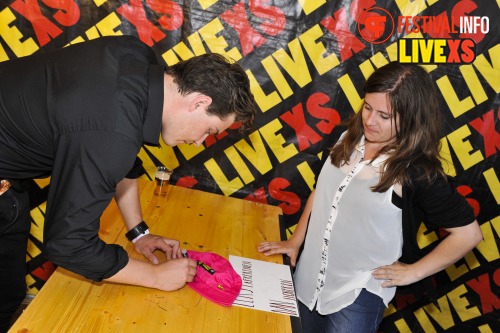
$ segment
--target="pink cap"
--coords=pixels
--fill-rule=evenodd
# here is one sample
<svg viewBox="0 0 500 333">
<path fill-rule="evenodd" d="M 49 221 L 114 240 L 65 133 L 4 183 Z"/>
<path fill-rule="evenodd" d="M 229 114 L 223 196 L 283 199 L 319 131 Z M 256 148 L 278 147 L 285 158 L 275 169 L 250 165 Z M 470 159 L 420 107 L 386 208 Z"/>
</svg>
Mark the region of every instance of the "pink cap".
<svg viewBox="0 0 500 333">
<path fill-rule="evenodd" d="M 204 297 L 218 304 L 225 306 L 231 306 L 239 294 L 242 286 L 242 279 L 236 272 L 229 261 L 225 258 L 217 254 L 210 252 L 199 252 L 189 250 L 188 253 L 189 258 L 198 261 L 197 273 L 193 281 L 187 284 L 194 290 Z"/>
</svg>

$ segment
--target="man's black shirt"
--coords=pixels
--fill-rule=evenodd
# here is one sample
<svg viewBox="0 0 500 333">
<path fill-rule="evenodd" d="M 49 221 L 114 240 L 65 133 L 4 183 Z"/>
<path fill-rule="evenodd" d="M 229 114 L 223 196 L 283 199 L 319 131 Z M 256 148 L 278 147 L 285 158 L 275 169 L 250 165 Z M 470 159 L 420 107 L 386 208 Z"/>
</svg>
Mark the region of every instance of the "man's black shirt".
<svg viewBox="0 0 500 333">
<path fill-rule="evenodd" d="M 114 275 L 128 263 L 128 256 L 124 249 L 116 245 L 105 244 L 98 237 L 100 216 L 113 197 L 117 183 L 132 172 L 137 155 L 143 143 L 158 145 L 161 128 L 164 66 L 159 65 L 154 51 L 133 36 L 105 37 L 67 47 L 63 49 L 8 61 L 0 64 L 0 178 L 23 179 L 51 176 L 44 230 L 44 254 L 50 261 L 93 280 L 100 280 Z"/>
</svg>

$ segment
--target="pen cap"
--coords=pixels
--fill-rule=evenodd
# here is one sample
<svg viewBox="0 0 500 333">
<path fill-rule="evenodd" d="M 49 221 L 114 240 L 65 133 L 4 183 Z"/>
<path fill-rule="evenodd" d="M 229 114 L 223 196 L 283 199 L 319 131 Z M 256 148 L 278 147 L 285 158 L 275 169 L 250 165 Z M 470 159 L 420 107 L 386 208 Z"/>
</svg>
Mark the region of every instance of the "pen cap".
<svg viewBox="0 0 500 333">
<path fill-rule="evenodd" d="M 242 286 L 242 279 L 236 272 L 229 261 L 225 258 L 215 253 L 209 252 L 201 252 L 188 250 L 188 257 L 199 262 L 194 280 L 187 285 L 204 297 L 218 304 L 225 306 L 231 306 L 239 294 Z"/>
</svg>

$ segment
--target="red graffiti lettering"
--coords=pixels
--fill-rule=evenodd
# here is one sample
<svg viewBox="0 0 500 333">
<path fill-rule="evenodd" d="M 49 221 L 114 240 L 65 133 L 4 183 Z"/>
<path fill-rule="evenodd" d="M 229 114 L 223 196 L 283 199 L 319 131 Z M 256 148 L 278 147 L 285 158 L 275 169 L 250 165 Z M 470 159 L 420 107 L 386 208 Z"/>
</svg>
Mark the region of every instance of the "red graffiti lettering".
<svg viewBox="0 0 500 333">
<path fill-rule="evenodd" d="M 181 177 L 175 184 L 177 186 L 179 186 L 187 188 L 191 188 L 195 186 L 198 182 L 195 178 L 188 176 L 183 176 L 185 177 Z"/>
<path fill-rule="evenodd" d="M 346 10 L 343 8 L 335 12 L 333 17 L 328 17 L 322 20 L 321 23 L 326 29 L 336 37 L 340 54 L 342 61 L 346 61 L 348 59 L 354 54 L 358 53 L 366 47 L 355 35 L 350 32 L 348 18 L 347 20 Z"/>
<path fill-rule="evenodd" d="M 368 9 L 376 5 L 376 1 L 374 0 L 356 0 L 351 3 L 350 8 L 350 15 L 358 24 L 360 16 Z"/>
<path fill-rule="evenodd" d="M 44 16 L 42 15 L 40 7 L 36 0 L 17 0 L 11 4 L 11 7 L 31 22 L 36 35 L 40 46 L 44 46 L 51 41 L 51 37 L 54 38 L 58 36 L 62 33 L 62 30 Z"/>
<path fill-rule="evenodd" d="M 466 198 L 466 200 L 473 209 L 474 213 L 476 217 L 479 215 L 480 209 L 480 204 L 477 200 L 469 198 L 466 197 L 474 191 L 470 188 L 471 187 L 464 185 L 462 185 L 457 187 L 457 192 L 459 192 L 462 196 Z"/>
<path fill-rule="evenodd" d="M 157 42 L 166 37 L 166 36 L 163 32 L 147 19 L 146 15 L 145 10 L 140 0 L 130 0 L 130 4 L 126 4 L 118 8 L 117 12 L 135 26 L 140 40 L 149 46 L 153 46 Z"/>
<path fill-rule="evenodd" d="M 337 125 L 341 123 L 341 118 L 339 114 L 335 109 L 331 108 L 323 107 L 326 103 L 330 102 L 331 98 L 326 94 L 317 92 L 313 94 L 307 99 L 306 106 L 308 113 L 318 119 L 323 119 L 316 124 L 316 128 L 322 133 L 326 134 L 330 134 Z"/>
<path fill-rule="evenodd" d="M 468 0 L 462 0 L 456 4 L 453 8 L 451 13 L 455 25 L 459 24 L 461 16 L 467 16 L 479 7 L 477 5 L 474 1 Z M 458 36 L 462 39 L 467 38 L 474 40 L 476 44 L 483 40 L 486 35 L 479 30 L 474 33 L 463 33 Z"/>
<path fill-rule="evenodd" d="M 55 265 L 51 262 L 48 261 L 44 263 L 43 262 L 42 266 L 35 269 L 31 272 L 32 275 L 37 277 L 44 281 L 47 281 L 48 279 L 55 270 L 56 269 Z"/>
<path fill-rule="evenodd" d="M 240 2 L 231 9 L 228 10 L 221 15 L 221 18 L 234 28 L 238 34 L 240 41 L 242 49 L 244 55 L 248 55 L 250 53 L 256 48 L 262 45 L 266 42 L 266 38 L 263 36 L 252 27 L 248 21 L 244 3 Z"/>
<path fill-rule="evenodd" d="M 183 23 L 184 17 L 182 7 L 178 4 L 172 1 L 158 0 L 147 0 L 146 2 L 151 9 L 157 13 L 164 14 L 157 20 L 160 25 L 166 30 L 171 31 L 175 30 L 181 27 Z"/>
<path fill-rule="evenodd" d="M 483 114 L 483 118 L 482 119 L 479 117 L 473 120 L 469 123 L 475 130 L 483 136 L 483 141 L 485 154 L 486 158 L 495 154 L 497 150 L 500 150 L 500 133 L 497 132 L 495 128 L 495 121 L 493 111 L 492 109 L 488 112 Z M 497 113 L 500 117 L 500 108 Z"/>
<path fill-rule="evenodd" d="M 258 189 L 257 190 L 246 197 L 243 199 L 248 200 L 254 202 L 262 203 L 263 204 L 267 204 L 267 202 L 266 195 L 264 187 L 262 187 Z"/>
<path fill-rule="evenodd" d="M 282 190 L 288 188 L 291 184 L 289 181 L 283 178 L 274 178 L 269 184 L 269 195 L 273 198 L 282 202 L 278 205 L 282 210 L 284 214 L 291 215 L 299 211 L 301 206 L 301 202 L 299 196 L 292 192 Z"/>
<path fill-rule="evenodd" d="M 475 279 L 469 280 L 466 284 L 471 288 L 479 295 L 481 303 L 481 307 L 484 314 L 488 313 L 500 308 L 500 298 L 493 293 L 491 287 L 489 277 L 487 273 L 479 276 Z"/>
<path fill-rule="evenodd" d="M 268 6 L 267 4 L 270 0 L 251 0 L 249 4 L 249 8 L 253 15 L 264 20 L 265 21 L 258 26 L 265 34 L 272 36 L 278 35 L 282 32 L 286 25 L 286 18 L 282 10 L 275 6 Z"/>
<path fill-rule="evenodd" d="M 42 1 L 48 6 L 55 9 L 60 9 L 52 16 L 56 21 L 62 25 L 67 26 L 71 26 L 77 23 L 80 18 L 80 9 L 78 5 L 75 1 L 46 0 Z"/>
<path fill-rule="evenodd" d="M 298 146 L 300 151 L 304 151 L 306 149 L 310 147 L 310 143 L 314 144 L 321 141 L 322 137 L 311 128 L 306 122 L 303 109 L 302 104 L 298 104 L 292 108 L 292 110 L 284 113 L 279 117 L 295 130 L 297 139 Z"/>
</svg>

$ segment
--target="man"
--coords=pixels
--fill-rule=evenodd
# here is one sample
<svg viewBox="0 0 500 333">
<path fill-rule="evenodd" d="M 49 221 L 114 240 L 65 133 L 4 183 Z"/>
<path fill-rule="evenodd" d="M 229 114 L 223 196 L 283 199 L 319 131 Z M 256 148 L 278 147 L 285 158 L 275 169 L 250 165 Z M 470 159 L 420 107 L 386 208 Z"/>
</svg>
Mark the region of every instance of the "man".
<svg viewBox="0 0 500 333">
<path fill-rule="evenodd" d="M 167 291 L 179 289 L 194 278 L 197 263 L 189 259 L 182 259 L 178 241 L 148 234 L 146 224 L 142 220 L 137 181 L 142 165 L 136 157 L 143 144 L 158 145 L 160 135 L 167 145 L 174 146 L 180 143 L 201 144 L 208 135 L 220 133 L 236 122 L 251 124 L 256 111 L 247 76 L 241 67 L 216 54 L 198 56 L 166 69 L 159 64 L 153 51 L 133 36 L 105 37 L 58 50 L 0 63 L 0 178 L 2 185 L 0 200 L 0 333 L 7 330 L 11 316 L 25 296 L 25 254 L 30 225 L 28 198 L 24 183 L 26 179 L 51 176 L 44 230 L 44 255 L 54 263 L 94 281 L 106 281 L 144 286 Z M 121 246 L 103 243 L 98 237 L 99 219 L 114 195 L 128 229 L 127 238 L 134 242 L 137 251 L 147 257 L 152 263 L 131 259 Z M 164 252 L 169 260 L 160 264 L 153 252 L 158 249 Z"/>
</svg>

